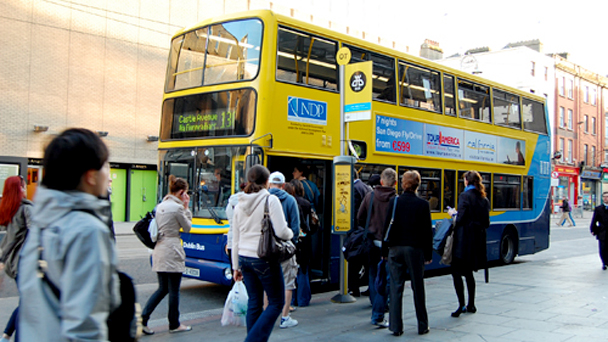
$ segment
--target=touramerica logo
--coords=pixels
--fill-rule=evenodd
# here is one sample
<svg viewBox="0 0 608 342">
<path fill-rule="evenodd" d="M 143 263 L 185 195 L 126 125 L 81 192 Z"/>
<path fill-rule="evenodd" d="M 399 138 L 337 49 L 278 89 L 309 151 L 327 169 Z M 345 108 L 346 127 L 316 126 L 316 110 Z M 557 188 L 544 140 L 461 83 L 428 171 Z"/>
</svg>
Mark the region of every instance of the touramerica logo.
<svg viewBox="0 0 608 342">
<path fill-rule="evenodd" d="M 439 134 L 433 134 L 427 133 L 427 145 L 436 145 L 450 147 L 460 147 L 460 142 L 458 137 L 448 136 L 442 135 L 441 131 L 440 130 Z"/>
<path fill-rule="evenodd" d="M 351 76 L 350 81 L 350 85 L 351 89 L 355 92 L 359 92 L 365 88 L 366 82 L 366 77 L 364 73 L 360 71 L 357 71 Z"/>
</svg>

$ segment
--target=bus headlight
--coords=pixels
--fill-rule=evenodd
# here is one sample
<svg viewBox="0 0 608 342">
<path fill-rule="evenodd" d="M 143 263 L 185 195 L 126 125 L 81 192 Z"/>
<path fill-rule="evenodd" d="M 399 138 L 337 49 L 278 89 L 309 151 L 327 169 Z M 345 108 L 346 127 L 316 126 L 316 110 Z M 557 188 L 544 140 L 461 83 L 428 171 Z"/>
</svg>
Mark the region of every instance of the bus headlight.
<svg viewBox="0 0 608 342">
<path fill-rule="evenodd" d="M 232 272 L 230 268 L 226 268 L 225 270 L 224 268 L 224 275 L 227 280 L 232 280 Z"/>
</svg>

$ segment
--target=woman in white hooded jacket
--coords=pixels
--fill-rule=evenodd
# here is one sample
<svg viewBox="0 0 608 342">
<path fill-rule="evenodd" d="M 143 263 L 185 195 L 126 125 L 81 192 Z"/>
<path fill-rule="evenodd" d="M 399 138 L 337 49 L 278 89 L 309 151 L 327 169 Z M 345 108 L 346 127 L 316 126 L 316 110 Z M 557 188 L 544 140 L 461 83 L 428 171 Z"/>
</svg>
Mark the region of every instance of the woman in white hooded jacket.
<svg viewBox="0 0 608 342">
<path fill-rule="evenodd" d="M 248 183 L 239 199 L 234 211 L 232 226 L 233 237 L 232 242 L 232 263 L 235 281 L 244 280 L 249 297 L 247 315 L 247 333 L 246 342 L 263 342 L 267 341 L 285 302 L 283 277 L 279 261 L 271 262 L 260 259 L 257 254 L 257 250 L 261 235 L 265 204 L 268 200 L 269 214 L 276 237 L 289 241 L 293 236 L 293 232 L 287 225 L 280 201 L 266 190 L 268 183 L 269 173 L 268 169 L 260 165 L 255 165 L 248 171 L 247 176 Z M 268 308 L 263 309 L 264 291 L 268 297 Z"/>
</svg>

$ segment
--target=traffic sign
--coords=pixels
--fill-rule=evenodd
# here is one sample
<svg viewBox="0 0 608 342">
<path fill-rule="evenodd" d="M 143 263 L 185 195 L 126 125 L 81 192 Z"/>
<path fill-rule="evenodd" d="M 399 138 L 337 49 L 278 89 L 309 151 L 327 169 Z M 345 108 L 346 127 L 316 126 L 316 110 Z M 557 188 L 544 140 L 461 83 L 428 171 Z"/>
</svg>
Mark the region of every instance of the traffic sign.
<svg viewBox="0 0 608 342">
<path fill-rule="evenodd" d="M 557 171 L 553 171 L 551 174 L 551 176 L 553 179 L 557 179 L 559 174 L 558 173 Z"/>
<path fill-rule="evenodd" d="M 341 47 L 337 53 L 336 58 L 338 65 L 345 65 L 349 63 L 351 58 L 351 51 L 346 47 Z"/>
</svg>

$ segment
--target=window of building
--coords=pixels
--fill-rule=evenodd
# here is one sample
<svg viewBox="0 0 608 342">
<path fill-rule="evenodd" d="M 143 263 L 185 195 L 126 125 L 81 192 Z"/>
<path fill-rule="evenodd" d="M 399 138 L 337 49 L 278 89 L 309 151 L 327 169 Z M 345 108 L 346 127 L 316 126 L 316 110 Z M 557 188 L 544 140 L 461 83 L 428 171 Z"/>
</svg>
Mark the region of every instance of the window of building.
<svg viewBox="0 0 608 342">
<path fill-rule="evenodd" d="M 531 63 L 531 76 L 533 76 L 534 78 L 535 74 L 535 63 L 533 60 Z"/>
<path fill-rule="evenodd" d="M 439 72 L 401 61 L 399 63 L 399 83 L 400 105 L 405 106 L 419 108 L 440 113 L 442 112 L 441 101 L 441 80 Z"/>
<path fill-rule="evenodd" d="M 544 105 L 543 103 L 523 98 L 522 101 L 522 114 L 524 129 L 527 130 L 532 131 L 543 134 L 547 134 L 547 126 Z"/>
<path fill-rule="evenodd" d="M 608 132 L 608 113 L 606 113 L 605 116 L 605 132 Z M 605 141 L 604 146 L 608 146 L 608 134 L 605 134 Z M 607 159 L 608 161 L 608 158 Z"/>
<path fill-rule="evenodd" d="M 455 196 L 456 178 L 456 172 L 453 170 L 444 170 L 444 183 L 443 188 L 444 186 L 443 195 L 443 211 L 447 213 L 447 207 L 456 208 Z"/>
<path fill-rule="evenodd" d="M 559 141 L 559 150 L 561 153 L 561 157 L 559 160 L 560 162 L 564 162 L 565 160 L 565 142 L 564 138 L 560 138 Z"/>
<path fill-rule="evenodd" d="M 572 154 L 573 150 L 573 142 L 572 140 L 568 140 L 567 160 L 568 163 L 572 163 L 573 162 L 573 158 Z"/>
<path fill-rule="evenodd" d="M 356 47 L 344 45 L 350 49 L 352 56 L 349 64 L 357 63 L 367 61 L 373 61 L 372 80 L 373 78 L 372 96 L 373 100 L 395 103 L 396 99 L 395 90 L 395 62 L 394 58 L 383 55 Z"/>
<path fill-rule="evenodd" d="M 525 211 L 527 209 L 529 210 L 533 209 L 533 177 L 528 176 L 524 176 L 523 178 L 522 195 L 522 207 Z"/>
<path fill-rule="evenodd" d="M 585 133 L 589 133 L 589 120 L 588 115 L 584 115 L 584 121 L 583 119 L 584 127 L 584 131 Z"/>
<path fill-rule="evenodd" d="M 559 110 L 559 126 L 560 128 L 564 128 L 565 121 L 564 123 L 565 110 L 564 107 L 560 107 Z"/>
<path fill-rule="evenodd" d="M 489 87 L 476 84 L 466 80 L 458 79 L 458 101 L 460 108 L 460 117 L 463 117 L 481 121 L 491 123 Z"/>
<path fill-rule="evenodd" d="M 565 94 L 565 77 L 561 77 L 560 79 L 559 77 L 559 95 L 564 96 Z"/>
<path fill-rule="evenodd" d="M 567 88 L 568 94 L 568 98 L 573 99 L 573 90 L 574 86 L 573 84 L 573 80 L 568 80 L 568 90 Z"/>
<path fill-rule="evenodd" d="M 544 80 L 547 81 L 548 79 L 548 67 L 544 67 Z"/>
<path fill-rule="evenodd" d="M 514 128 L 521 129 L 520 110 L 519 104 L 520 98 L 519 96 L 498 90 L 493 90 L 494 106 L 494 122 L 499 125 L 506 126 Z"/>
<path fill-rule="evenodd" d="M 584 161 L 585 165 L 588 165 L 588 154 L 589 148 L 588 144 L 584 144 L 583 152 L 583 156 L 582 161 Z"/>
<path fill-rule="evenodd" d="M 449 75 L 444 75 L 443 81 L 444 91 L 444 98 L 445 114 L 447 115 L 456 116 L 456 111 L 454 83 L 454 77 Z"/>
<path fill-rule="evenodd" d="M 591 119 L 591 130 L 593 135 L 596 135 L 597 133 L 596 123 L 596 119 L 597 118 L 593 117 Z"/>
<path fill-rule="evenodd" d="M 585 86 L 584 89 L 584 101 L 585 103 L 589 103 L 589 86 Z"/>
<path fill-rule="evenodd" d="M 591 104 L 595 106 L 597 103 L 597 90 L 598 89 L 594 88 L 592 89 L 591 90 Z"/>
<path fill-rule="evenodd" d="M 595 146 L 591 146 L 591 163 L 590 165 L 594 167 L 597 166 L 596 161 L 596 148 Z"/>
<path fill-rule="evenodd" d="M 520 176 L 505 175 L 499 174 L 494 174 L 494 180 L 492 190 L 494 200 L 493 205 L 493 210 L 514 209 L 520 209 L 520 194 L 521 180 Z"/>
<path fill-rule="evenodd" d="M 284 27 L 279 27 L 278 35 L 277 64 L 277 80 L 300 84 L 322 89 L 334 91 L 338 90 L 338 70 L 335 58 L 337 43 L 335 42 L 318 36 Z"/>
<path fill-rule="evenodd" d="M 570 131 L 571 130 L 573 129 L 573 113 L 572 109 L 568 109 L 568 116 L 567 121 L 568 119 L 567 126 Z"/>
</svg>

